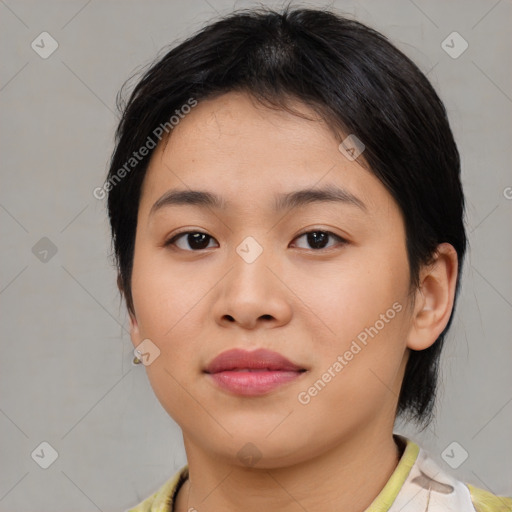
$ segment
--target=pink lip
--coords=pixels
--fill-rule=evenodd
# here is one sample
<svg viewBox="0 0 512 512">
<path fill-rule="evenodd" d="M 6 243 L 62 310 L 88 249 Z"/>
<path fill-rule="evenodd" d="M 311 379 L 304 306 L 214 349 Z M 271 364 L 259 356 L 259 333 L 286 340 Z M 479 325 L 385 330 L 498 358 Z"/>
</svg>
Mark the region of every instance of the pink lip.
<svg viewBox="0 0 512 512">
<path fill-rule="evenodd" d="M 249 396 L 265 394 L 276 388 L 301 376 L 306 370 L 298 366 L 276 352 L 260 349 L 250 352 L 238 349 L 233 349 L 222 353 L 211 361 L 204 371 L 221 387 L 236 394 Z"/>
</svg>

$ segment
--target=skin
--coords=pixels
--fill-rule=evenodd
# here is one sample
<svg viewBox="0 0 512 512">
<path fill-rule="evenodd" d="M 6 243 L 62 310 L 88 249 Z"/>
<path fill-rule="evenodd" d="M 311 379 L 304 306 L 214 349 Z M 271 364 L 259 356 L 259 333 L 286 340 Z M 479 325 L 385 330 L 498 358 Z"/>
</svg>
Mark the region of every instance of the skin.
<svg viewBox="0 0 512 512">
<path fill-rule="evenodd" d="M 448 322 L 453 305 L 458 260 L 451 244 L 440 244 L 435 262 L 420 271 L 420 287 L 411 293 L 403 217 L 397 205 L 380 181 L 356 161 L 350 161 L 337 149 L 340 141 L 321 119 L 307 120 L 283 111 L 266 109 L 244 93 L 232 92 L 200 103 L 171 131 L 171 137 L 154 151 L 143 185 L 137 225 L 132 285 L 135 314 L 129 314 L 133 347 L 149 338 L 161 353 L 146 369 L 152 388 L 164 408 L 182 429 L 190 476 L 178 494 L 175 510 L 182 512 L 194 508 L 199 511 L 362 511 L 372 503 L 396 467 L 399 455 L 392 433 L 398 396 L 409 351 L 425 349 L 435 341 Z M 215 386 L 202 370 L 215 356 L 231 348 L 275 350 L 307 370 L 301 377 L 259 398 L 236 396 Z M 366 327 L 371 326 L 397 302 L 403 307 L 306 406 L 296 398 L 323 375 Z M 273 194 L 329 184 L 340 186 L 364 202 L 364 209 L 348 203 L 316 202 L 278 213 L 273 211 Z M 150 215 L 151 206 L 164 194 L 174 188 L 210 191 L 226 199 L 226 210 L 194 205 L 172 205 Z M 235 250 L 248 235 L 257 240 L 263 251 L 253 263 L 247 263 Z M 199 251 L 188 244 L 186 235 L 166 247 L 165 242 L 180 231 L 202 232 L 211 236 Z M 344 244 L 331 235 L 323 249 L 310 245 L 304 231 L 329 231 L 346 240 Z M 236 455 L 248 442 L 256 446 L 261 457 L 252 468 Z M 307 106 L 296 104 L 307 115 L 318 118 Z"/>
</svg>

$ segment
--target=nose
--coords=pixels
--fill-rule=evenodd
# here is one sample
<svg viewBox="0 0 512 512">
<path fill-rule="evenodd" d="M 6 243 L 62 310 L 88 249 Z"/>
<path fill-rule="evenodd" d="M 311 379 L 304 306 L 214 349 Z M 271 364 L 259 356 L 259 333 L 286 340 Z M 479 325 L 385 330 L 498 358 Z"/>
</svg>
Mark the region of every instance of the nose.
<svg viewBox="0 0 512 512">
<path fill-rule="evenodd" d="M 290 321 L 292 314 L 292 293 L 279 276 L 280 266 L 276 256 L 269 250 L 263 250 L 254 261 L 246 257 L 241 249 L 230 260 L 230 270 L 220 284 L 220 292 L 214 304 L 214 313 L 216 322 L 223 327 L 235 325 L 245 329 L 253 330 L 257 328 L 273 328 L 285 325 Z"/>
</svg>

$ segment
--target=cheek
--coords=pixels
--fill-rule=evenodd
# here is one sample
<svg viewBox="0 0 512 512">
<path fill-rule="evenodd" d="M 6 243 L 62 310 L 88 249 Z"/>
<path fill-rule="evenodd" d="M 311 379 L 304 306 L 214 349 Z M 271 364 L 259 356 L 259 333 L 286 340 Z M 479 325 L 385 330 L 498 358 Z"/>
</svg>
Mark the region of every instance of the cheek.
<svg viewBox="0 0 512 512">
<path fill-rule="evenodd" d="M 385 410 L 388 417 L 393 417 L 395 404 L 400 389 L 405 349 L 405 334 L 407 327 L 407 318 L 404 304 L 398 300 L 391 302 L 391 295 L 383 294 L 381 300 L 362 294 L 354 299 L 367 299 L 364 307 L 355 308 L 353 316 L 332 318 L 336 336 L 327 338 L 335 342 L 318 344 L 319 360 L 310 378 L 301 389 L 302 395 L 297 397 L 307 416 L 318 418 L 312 428 L 320 428 L 326 437 L 336 436 L 341 424 L 347 430 L 359 428 L 362 423 L 371 423 L 376 416 Z M 347 311 L 352 307 L 345 305 Z"/>
<path fill-rule="evenodd" d="M 170 367 L 176 367 L 182 361 L 188 361 L 188 365 L 197 358 L 190 358 L 201 332 L 201 315 L 205 315 L 203 299 L 211 286 L 206 278 L 203 280 L 171 267 L 164 251 L 152 251 L 142 248 L 135 256 L 132 280 L 132 292 L 141 338 L 149 338 L 158 346 L 165 362 Z"/>
<path fill-rule="evenodd" d="M 409 321 L 407 313 L 409 282 L 408 266 L 405 251 L 384 246 L 379 250 L 360 251 L 355 259 L 342 268 L 331 271 L 331 278 L 322 280 L 309 278 L 303 290 L 311 309 L 322 321 L 324 336 L 319 336 L 315 349 L 320 354 L 319 363 L 309 382 L 311 384 L 320 380 L 319 387 L 323 386 L 322 382 L 330 381 L 322 390 L 323 399 L 317 400 L 315 407 L 320 407 L 322 402 L 327 403 L 342 400 L 367 411 L 379 404 L 396 383 L 398 373 L 404 356 L 406 336 Z"/>
<path fill-rule="evenodd" d="M 408 266 L 405 250 L 385 246 L 364 248 L 357 248 L 338 261 L 310 267 L 306 270 L 297 272 L 295 268 L 293 275 L 287 276 L 292 285 L 294 291 L 307 307 L 305 314 L 321 330 L 317 333 L 325 339 L 330 338 L 339 344 L 339 348 L 348 341 L 353 339 L 366 328 L 378 323 L 377 327 L 381 327 L 384 320 L 388 333 L 390 324 L 399 324 L 401 319 L 397 322 L 397 309 L 405 311 L 409 282 Z M 332 347 L 334 343 L 325 343 L 326 348 Z M 381 321 L 381 314 L 386 317 Z"/>
<path fill-rule="evenodd" d="M 195 410 L 196 404 L 185 390 L 192 389 L 200 369 L 197 346 L 199 341 L 206 331 L 202 328 L 201 317 L 207 314 L 204 303 L 201 299 L 207 292 L 207 280 L 194 279 L 192 285 L 188 274 L 171 270 L 163 255 L 150 254 L 141 249 L 134 260 L 132 283 L 132 291 L 141 339 L 150 339 L 160 350 L 159 356 L 149 365 L 145 367 L 150 384 L 157 398 L 168 414 L 182 425 L 189 418 L 201 417 L 201 409 Z"/>
</svg>

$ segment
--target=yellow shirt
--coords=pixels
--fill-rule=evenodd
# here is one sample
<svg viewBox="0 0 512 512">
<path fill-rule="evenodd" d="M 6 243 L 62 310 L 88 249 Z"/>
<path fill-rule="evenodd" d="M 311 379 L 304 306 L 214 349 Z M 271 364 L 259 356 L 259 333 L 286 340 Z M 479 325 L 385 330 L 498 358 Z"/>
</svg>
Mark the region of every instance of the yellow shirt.
<svg viewBox="0 0 512 512">
<path fill-rule="evenodd" d="M 497 496 L 489 492 L 457 480 L 442 470 L 426 452 L 411 440 L 394 434 L 405 445 L 405 449 L 395 470 L 382 490 L 365 512 L 512 512 L 512 497 Z M 188 465 L 186 465 L 165 483 L 154 493 L 134 508 L 125 512 L 173 512 L 174 499 L 180 487 L 188 477 Z"/>
</svg>

